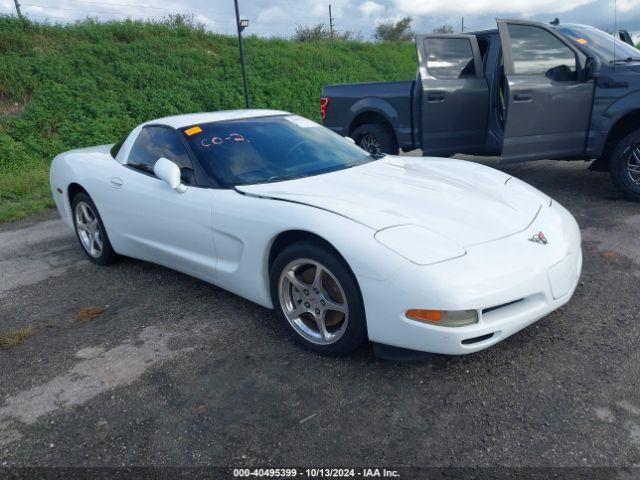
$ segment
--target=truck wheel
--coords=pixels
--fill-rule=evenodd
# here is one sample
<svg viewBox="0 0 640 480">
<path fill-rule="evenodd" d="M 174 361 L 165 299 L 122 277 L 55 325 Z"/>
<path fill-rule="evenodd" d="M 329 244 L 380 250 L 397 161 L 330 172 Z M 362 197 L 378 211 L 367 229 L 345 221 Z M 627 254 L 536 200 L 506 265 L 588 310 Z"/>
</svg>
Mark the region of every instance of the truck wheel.
<svg viewBox="0 0 640 480">
<path fill-rule="evenodd" d="M 396 155 L 400 152 L 393 130 L 389 125 L 381 123 L 362 124 L 354 130 L 351 135 L 357 145 L 372 154 L 385 154 Z"/>
<path fill-rule="evenodd" d="M 619 141 L 611 155 L 609 163 L 610 175 L 615 186 L 628 198 L 636 201 L 640 201 L 640 130 L 631 133 Z"/>
</svg>

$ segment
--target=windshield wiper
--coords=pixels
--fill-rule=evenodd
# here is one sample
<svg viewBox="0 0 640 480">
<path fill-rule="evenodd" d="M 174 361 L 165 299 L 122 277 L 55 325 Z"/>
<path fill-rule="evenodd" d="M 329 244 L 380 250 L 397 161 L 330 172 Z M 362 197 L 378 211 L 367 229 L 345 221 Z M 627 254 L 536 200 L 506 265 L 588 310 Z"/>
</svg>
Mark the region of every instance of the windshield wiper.
<svg viewBox="0 0 640 480">
<path fill-rule="evenodd" d="M 256 182 L 259 183 L 269 183 L 283 181 L 294 179 L 297 177 L 294 175 L 290 175 L 288 176 L 273 176 L 269 177 L 266 181 L 262 182 Z"/>
<path fill-rule="evenodd" d="M 386 154 L 382 153 L 374 154 L 376 153 L 371 153 L 370 152 L 369 157 L 375 160 L 381 159 L 382 158 L 386 156 Z"/>
</svg>

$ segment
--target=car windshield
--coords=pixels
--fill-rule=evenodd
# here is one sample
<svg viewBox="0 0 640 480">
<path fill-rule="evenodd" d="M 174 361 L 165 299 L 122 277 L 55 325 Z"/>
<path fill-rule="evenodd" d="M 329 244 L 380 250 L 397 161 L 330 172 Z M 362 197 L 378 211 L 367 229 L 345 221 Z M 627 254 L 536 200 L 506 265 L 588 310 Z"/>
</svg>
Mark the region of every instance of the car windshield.
<svg viewBox="0 0 640 480">
<path fill-rule="evenodd" d="M 180 129 L 194 153 L 207 173 L 223 187 L 288 180 L 331 172 L 363 164 L 375 160 L 367 152 L 334 132 L 314 122 L 295 115 L 287 115 L 233 120 L 195 125 Z"/>
<path fill-rule="evenodd" d="M 640 51 L 610 34 L 593 27 L 582 25 L 561 25 L 558 29 L 564 34 L 579 44 L 583 45 L 593 51 L 606 61 L 609 62 L 614 62 L 614 41 L 615 43 L 615 59 L 623 61 L 627 59 L 640 59 Z"/>
</svg>

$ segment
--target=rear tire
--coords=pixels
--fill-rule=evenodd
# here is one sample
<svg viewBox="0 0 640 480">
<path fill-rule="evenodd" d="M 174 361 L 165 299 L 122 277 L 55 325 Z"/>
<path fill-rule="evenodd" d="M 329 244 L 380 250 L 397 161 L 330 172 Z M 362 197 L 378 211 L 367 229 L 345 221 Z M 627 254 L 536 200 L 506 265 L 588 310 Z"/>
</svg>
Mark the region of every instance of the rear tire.
<svg viewBox="0 0 640 480">
<path fill-rule="evenodd" d="M 628 198 L 635 201 L 640 201 L 640 129 L 629 134 L 617 142 L 609 160 L 609 169 L 612 181 L 617 188 Z"/>
<path fill-rule="evenodd" d="M 279 253 L 273 263 L 270 273 L 270 282 L 272 301 L 277 316 L 286 326 L 288 330 L 297 341 L 316 353 L 327 356 L 339 356 L 351 353 L 367 340 L 365 313 L 360 291 L 352 272 L 337 254 L 319 242 L 305 241 L 292 244 Z"/>
<path fill-rule="evenodd" d="M 103 266 L 110 264 L 117 260 L 117 255 L 114 251 L 111 245 L 105 228 L 100 216 L 97 208 L 91 198 L 85 193 L 77 193 L 72 200 L 72 215 L 77 238 L 83 250 L 91 262 Z"/>
<path fill-rule="evenodd" d="M 372 154 L 381 154 L 398 155 L 399 149 L 393 129 L 390 125 L 383 123 L 370 123 L 361 125 L 354 130 L 351 135 L 357 145 Z"/>
</svg>

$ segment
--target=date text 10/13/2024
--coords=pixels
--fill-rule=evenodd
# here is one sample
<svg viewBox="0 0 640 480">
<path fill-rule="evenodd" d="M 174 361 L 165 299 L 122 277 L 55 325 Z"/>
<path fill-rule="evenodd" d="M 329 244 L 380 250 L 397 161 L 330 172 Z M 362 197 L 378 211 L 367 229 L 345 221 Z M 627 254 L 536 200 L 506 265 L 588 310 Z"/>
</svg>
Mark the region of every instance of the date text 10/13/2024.
<svg viewBox="0 0 640 480">
<path fill-rule="evenodd" d="M 360 469 L 346 468 L 308 468 L 304 469 L 282 468 L 248 469 L 233 469 L 233 478 L 240 478 L 259 477 L 268 478 L 301 478 L 305 479 L 328 478 L 400 478 L 400 474 L 397 470 L 374 468 L 364 468 Z"/>
</svg>

